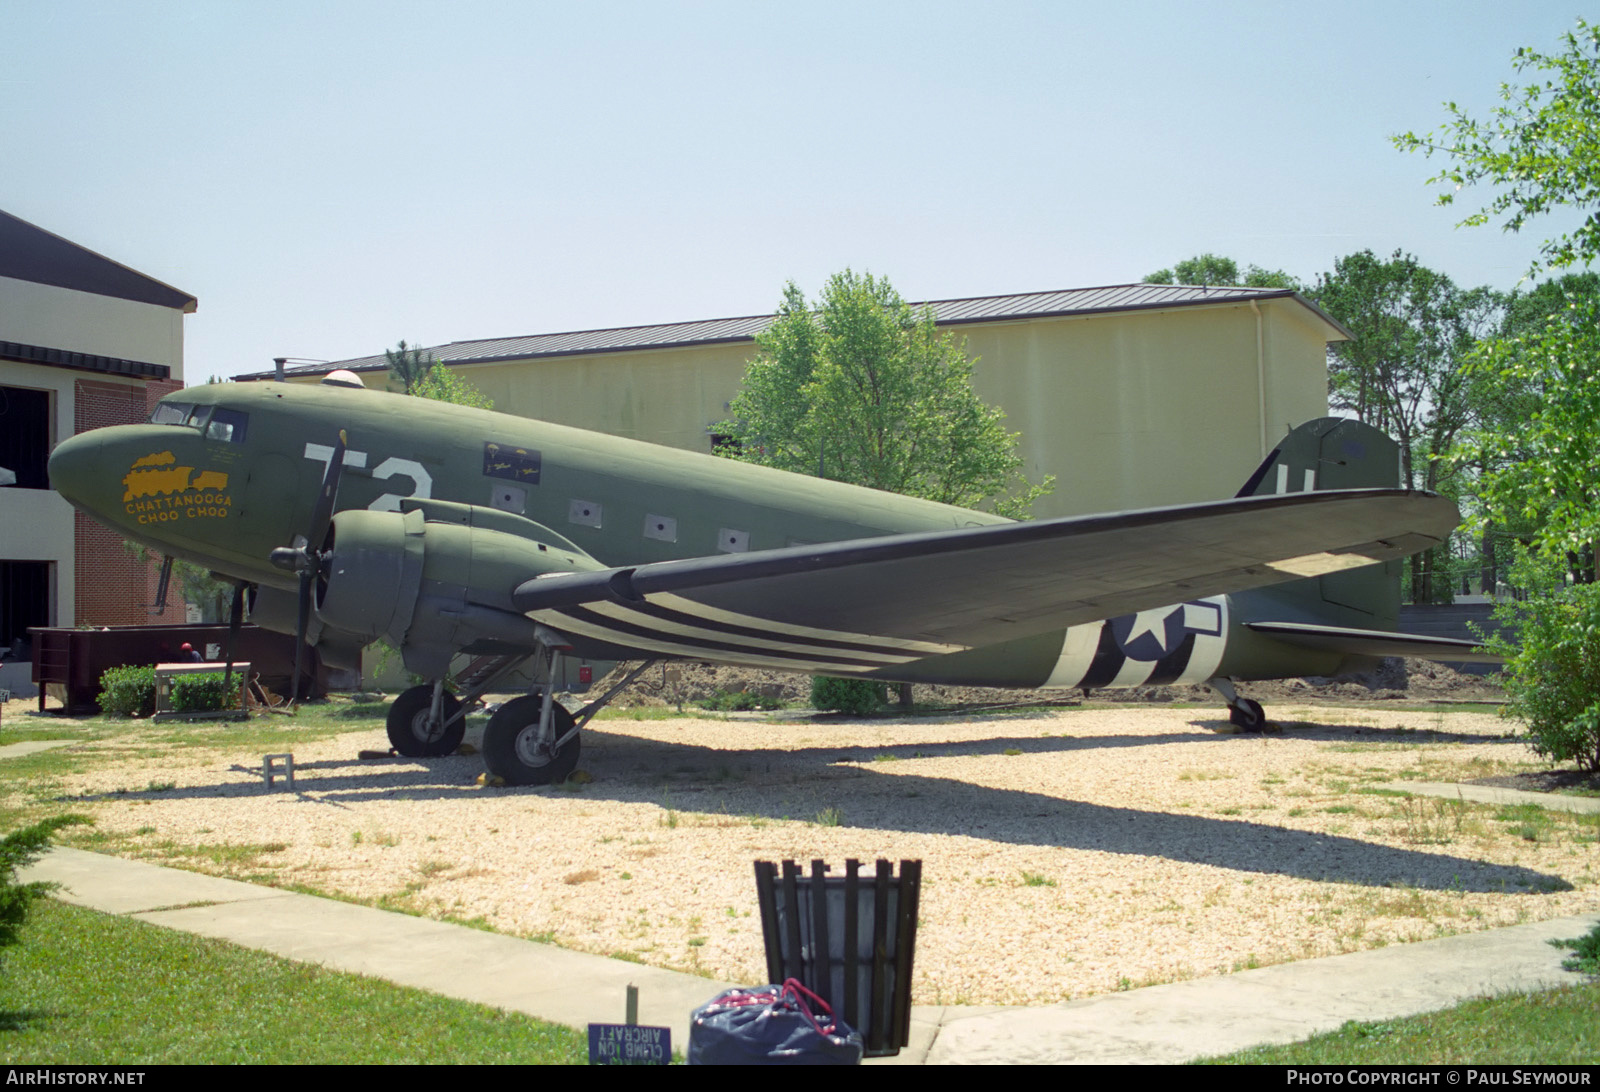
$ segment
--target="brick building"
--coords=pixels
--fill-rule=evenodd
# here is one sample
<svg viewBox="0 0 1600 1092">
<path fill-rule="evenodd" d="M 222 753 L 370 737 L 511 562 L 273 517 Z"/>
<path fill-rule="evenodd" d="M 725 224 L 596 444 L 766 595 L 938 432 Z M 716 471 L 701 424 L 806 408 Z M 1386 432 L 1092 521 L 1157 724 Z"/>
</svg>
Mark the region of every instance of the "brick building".
<svg viewBox="0 0 1600 1092">
<path fill-rule="evenodd" d="M 91 428 L 144 420 L 156 399 L 182 386 L 183 316 L 196 310 L 196 298 L 6 213 L 0 211 L 0 484 L 0 558 L 0 652 L 25 640 L 28 626 L 150 622 L 149 604 L 154 601 L 154 566 L 130 553 L 120 537 L 78 513 L 48 487 L 47 457 L 59 439 Z M 28 692 L 28 666 L 0 662 L 0 688 Z"/>
</svg>

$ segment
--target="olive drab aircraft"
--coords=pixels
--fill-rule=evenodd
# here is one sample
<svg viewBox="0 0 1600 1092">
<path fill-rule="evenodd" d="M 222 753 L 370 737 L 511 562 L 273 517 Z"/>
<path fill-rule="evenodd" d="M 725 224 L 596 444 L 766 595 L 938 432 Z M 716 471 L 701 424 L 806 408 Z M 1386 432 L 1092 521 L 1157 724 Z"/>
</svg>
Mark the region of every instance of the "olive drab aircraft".
<svg viewBox="0 0 1600 1092">
<path fill-rule="evenodd" d="M 451 754 L 480 695 L 531 661 L 535 686 L 492 713 L 481 746 L 488 772 L 514 785 L 564 781 L 578 761 L 582 727 L 620 686 L 574 710 L 554 697 L 574 668 L 606 661 L 684 659 L 889 681 L 1012 687 L 1092 688 L 1204 682 L 1225 698 L 1236 724 L 1261 727 L 1262 707 L 1234 691 L 1234 680 L 1340 673 L 1391 654 L 1465 660 L 1485 658 L 1469 643 L 1397 634 L 1399 559 L 1444 541 L 1459 519 L 1449 499 L 1397 488 L 1399 462 L 1393 441 L 1358 422 L 1323 418 L 1290 431 L 1235 498 L 1173 507 L 1026 522 L 510 415 L 370 390 L 348 371 L 319 384 L 231 383 L 190 388 L 164 397 L 145 424 L 96 429 L 61 442 L 49 460 L 52 485 L 75 506 L 146 548 L 201 565 L 235 583 L 234 625 L 248 591 L 253 622 L 297 636 L 333 665 L 355 668 L 365 645 L 386 639 L 426 682 L 397 696 L 386 716 L 390 742 L 403 755 Z M 453 680 L 450 665 L 463 652 L 476 658 Z"/>
</svg>

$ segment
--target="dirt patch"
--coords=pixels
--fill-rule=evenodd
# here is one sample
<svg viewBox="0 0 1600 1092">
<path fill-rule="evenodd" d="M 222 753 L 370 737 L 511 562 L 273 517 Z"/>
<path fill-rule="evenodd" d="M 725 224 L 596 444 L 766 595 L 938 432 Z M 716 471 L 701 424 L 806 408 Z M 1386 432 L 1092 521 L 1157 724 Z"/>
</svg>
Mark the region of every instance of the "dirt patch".
<svg viewBox="0 0 1600 1092">
<path fill-rule="evenodd" d="M 1343 679 L 1307 678 L 1242 683 L 1238 692 L 1268 705 L 1285 701 L 1308 702 L 1424 701 L 1497 703 L 1505 699 L 1498 675 L 1483 676 L 1458 672 L 1445 665 L 1424 660 L 1388 658 L 1369 674 Z M 692 705 L 723 694 L 748 692 L 803 708 L 810 703 L 810 676 L 785 672 L 694 663 L 677 663 L 648 669 L 613 701 L 621 707 Z M 1086 701 L 1141 704 L 1218 703 L 1218 696 L 1205 686 L 1155 686 L 1118 690 L 1039 690 L 917 685 L 912 687 L 913 703 L 920 706 L 988 706 L 1012 704 L 1078 705 Z M 602 693 L 634 665 L 624 664 L 597 685 L 594 692 Z"/>
<path fill-rule="evenodd" d="M 1555 813 L 1531 835 L 1484 805 L 1407 795 L 1406 780 L 1457 781 L 1530 772 L 1536 763 L 1492 713 L 1368 705 L 1312 709 L 1284 702 L 1280 734 L 1232 735 L 1219 708 L 1066 708 L 974 717 L 873 718 L 707 717 L 596 721 L 585 733 L 580 781 L 539 790 L 483 787 L 477 757 L 362 762 L 355 756 L 384 743 L 383 729 L 295 744 L 295 792 L 266 791 L 256 754 L 243 744 L 184 749 L 139 744 L 144 727 L 80 747 L 76 772 L 61 774 L 48 794 L 98 823 L 73 835 L 89 847 L 256 881 L 292 885 L 734 981 L 761 982 L 764 966 L 751 860 L 921 859 L 925 866 L 914 992 L 919 1003 L 1049 1003 L 1126 988 L 1592 910 L 1600 853 L 1592 817 Z M 11 803 L 30 800 L 38 785 L 11 783 Z"/>
</svg>

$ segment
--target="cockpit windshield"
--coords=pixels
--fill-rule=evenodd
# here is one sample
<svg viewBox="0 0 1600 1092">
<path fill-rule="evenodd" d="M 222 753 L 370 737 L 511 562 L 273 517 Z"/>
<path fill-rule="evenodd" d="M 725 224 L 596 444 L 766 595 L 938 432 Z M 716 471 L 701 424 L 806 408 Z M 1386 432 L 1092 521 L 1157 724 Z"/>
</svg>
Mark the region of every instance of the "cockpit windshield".
<svg viewBox="0 0 1600 1092">
<path fill-rule="evenodd" d="M 192 405 L 176 402 L 168 402 L 164 401 L 156 405 L 149 419 L 151 424 L 184 424 L 190 413 L 195 409 Z"/>
<path fill-rule="evenodd" d="M 164 401 L 158 404 L 150 415 L 150 423 L 191 427 L 203 433 L 208 439 L 233 443 L 242 443 L 246 437 L 249 414 L 224 407 L 200 406 L 179 402 Z"/>
</svg>

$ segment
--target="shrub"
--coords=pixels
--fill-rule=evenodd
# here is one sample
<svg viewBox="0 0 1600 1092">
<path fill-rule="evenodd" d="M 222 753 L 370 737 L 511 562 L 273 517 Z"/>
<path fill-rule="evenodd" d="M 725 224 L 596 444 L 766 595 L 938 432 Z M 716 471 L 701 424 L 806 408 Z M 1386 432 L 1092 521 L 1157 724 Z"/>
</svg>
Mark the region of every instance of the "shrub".
<svg viewBox="0 0 1600 1092">
<path fill-rule="evenodd" d="M 57 888 L 59 884 L 40 882 L 22 884 L 17 881 L 16 870 L 33 862 L 48 848 L 51 834 L 62 826 L 90 822 L 84 815 L 63 815 L 46 819 L 36 824 L 13 832 L 0 840 L 0 948 L 14 945 L 19 939 L 20 930 L 33 901 Z"/>
<path fill-rule="evenodd" d="M 784 708 L 785 702 L 781 698 L 764 695 L 751 691 L 719 691 L 696 702 L 703 708 L 714 711 L 737 711 L 774 710 Z"/>
<path fill-rule="evenodd" d="M 173 712 L 201 712 L 236 708 L 238 703 L 239 679 L 237 675 L 231 680 L 227 680 L 223 672 L 209 672 L 179 676 L 173 679 L 170 702 Z"/>
<path fill-rule="evenodd" d="M 150 666 L 142 667 L 125 666 L 107 669 L 100 678 L 102 690 L 97 700 L 104 713 L 122 716 L 148 716 L 153 713 L 155 702 L 155 668 Z"/>
<path fill-rule="evenodd" d="M 863 715 L 876 711 L 883 703 L 883 684 L 867 679 L 845 679 L 817 676 L 812 679 L 811 702 L 814 708 L 858 715 Z"/>
<path fill-rule="evenodd" d="M 1584 770 L 1600 772 L 1600 584 L 1579 584 L 1537 593 L 1524 601 L 1503 603 L 1496 618 L 1514 628 L 1516 644 L 1497 636 L 1488 645 L 1506 657 L 1507 714 L 1524 721 L 1533 750 L 1556 761 L 1573 761 Z"/>
<path fill-rule="evenodd" d="M 1581 937 L 1559 940 L 1550 940 L 1550 944 L 1555 947 L 1573 949 L 1574 955 L 1564 960 L 1562 965 L 1564 969 L 1600 976 L 1600 924 L 1597 924 L 1589 933 Z"/>
</svg>

